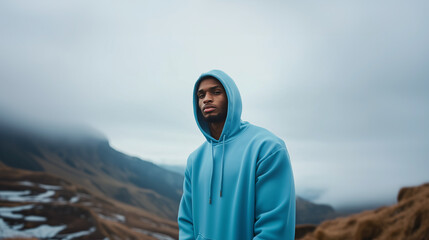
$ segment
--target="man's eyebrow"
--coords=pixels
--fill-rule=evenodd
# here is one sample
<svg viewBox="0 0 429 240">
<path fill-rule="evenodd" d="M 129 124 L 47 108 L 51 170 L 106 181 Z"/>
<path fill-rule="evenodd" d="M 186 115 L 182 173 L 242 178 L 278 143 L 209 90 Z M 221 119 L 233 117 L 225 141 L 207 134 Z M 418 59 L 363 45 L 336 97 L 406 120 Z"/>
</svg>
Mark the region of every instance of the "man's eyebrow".
<svg viewBox="0 0 429 240">
<path fill-rule="evenodd" d="M 216 86 L 210 87 L 209 90 L 213 90 L 217 88 L 221 88 L 221 86 L 217 85 Z M 204 92 L 204 90 L 203 89 L 199 89 L 198 92 L 199 93 Z"/>
</svg>

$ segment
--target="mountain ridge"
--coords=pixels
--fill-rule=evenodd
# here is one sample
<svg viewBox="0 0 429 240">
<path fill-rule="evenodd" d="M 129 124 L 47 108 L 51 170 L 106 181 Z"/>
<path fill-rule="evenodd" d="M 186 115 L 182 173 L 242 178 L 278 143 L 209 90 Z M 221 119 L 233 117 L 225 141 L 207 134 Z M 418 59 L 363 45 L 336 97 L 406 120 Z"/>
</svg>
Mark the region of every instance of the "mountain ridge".
<svg viewBox="0 0 429 240">
<path fill-rule="evenodd" d="M 150 162 L 124 154 L 112 148 L 107 139 L 85 135 L 80 138 L 78 134 L 68 139 L 65 134 L 60 138 L 50 135 L 39 135 L 35 133 L 28 134 L 25 129 L 16 128 L 0 125 L 0 162 L 8 166 L 27 170 L 47 172 L 83 186 L 96 193 L 110 197 L 125 203 L 145 209 L 168 219 L 175 220 L 177 216 L 178 202 L 181 196 L 183 177 L 179 174 L 164 169 Z"/>
</svg>

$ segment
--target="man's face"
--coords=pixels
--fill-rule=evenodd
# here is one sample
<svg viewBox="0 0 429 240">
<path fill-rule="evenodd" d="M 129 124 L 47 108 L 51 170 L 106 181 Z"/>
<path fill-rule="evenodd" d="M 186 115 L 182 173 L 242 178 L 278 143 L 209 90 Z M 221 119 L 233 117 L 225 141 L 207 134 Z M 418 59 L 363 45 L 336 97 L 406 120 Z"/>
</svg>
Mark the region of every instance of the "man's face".
<svg viewBox="0 0 429 240">
<path fill-rule="evenodd" d="M 220 122 L 225 121 L 227 114 L 227 109 L 228 105 L 227 96 L 223 86 L 219 81 L 213 78 L 208 78 L 201 81 L 197 92 L 197 96 L 199 100 L 199 107 L 204 118 L 208 122 L 214 123 L 215 122 Z"/>
</svg>

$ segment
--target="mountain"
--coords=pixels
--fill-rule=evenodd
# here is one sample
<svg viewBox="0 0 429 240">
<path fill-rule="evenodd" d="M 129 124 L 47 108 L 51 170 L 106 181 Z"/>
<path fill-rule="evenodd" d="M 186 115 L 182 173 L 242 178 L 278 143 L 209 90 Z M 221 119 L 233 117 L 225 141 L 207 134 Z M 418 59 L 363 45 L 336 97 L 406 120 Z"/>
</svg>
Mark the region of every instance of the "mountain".
<svg viewBox="0 0 429 240">
<path fill-rule="evenodd" d="M 178 239 L 177 222 L 160 218 L 147 211 L 121 203 L 111 199 L 94 195 L 85 188 L 73 184 L 61 178 L 46 173 L 15 169 L 0 165 L 0 239 L 17 238 L 61 239 L 65 240 L 72 239 L 148 239 L 152 240 L 157 239 L 169 240 Z"/>
<path fill-rule="evenodd" d="M 323 221 L 329 219 L 333 218 L 338 215 L 331 206 L 322 204 L 316 204 L 306 200 L 298 196 L 296 198 L 296 224 L 318 224 Z"/>
<path fill-rule="evenodd" d="M 359 240 L 370 239 L 387 240 L 396 239 L 419 240 L 425 240 L 429 239 L 429 183 L 414 187 L 406 187 L 401 189 L 398 194 L 397 200 L 397 204 L 390 206 L 382 207 L 375 210 L 367 211 L 346 217 L 337 218 L 332 220 L 325 221 L 313 229 L 312 232 L 299 239 L 304 240 L 323 240 L 354 239 Z"/>
<path fill-rule="evenodd" d="M 52 130 L 60 128 L 47 126 L 38 129 L 51 129 L 43 131 L 9 125 L 0 122 L 0 162 L 9 167 L 49 173 L 77 185 L 83 186 L 93 194 L 102 197 L 109 197 L 119 201 L 148 211 L 161 217 L 176 221 L 178 206 L 181 195 L 183 179 L 182 175 L 166 170 L 150 162 L 124 154 L 112 148 L 107 139 L 95 131 L 79 128 L 63 128 L 59 131 Z"/>
<path fill-rule="evenodd" d="M 170 171 L 178 173 L 182 175 L 183 176 L 185 172 L 186 168 L 186 166 L 182 165 L 174 165 L 164 164 L 160 164 L 159 166 L 164 168 Z"/>
</svg>

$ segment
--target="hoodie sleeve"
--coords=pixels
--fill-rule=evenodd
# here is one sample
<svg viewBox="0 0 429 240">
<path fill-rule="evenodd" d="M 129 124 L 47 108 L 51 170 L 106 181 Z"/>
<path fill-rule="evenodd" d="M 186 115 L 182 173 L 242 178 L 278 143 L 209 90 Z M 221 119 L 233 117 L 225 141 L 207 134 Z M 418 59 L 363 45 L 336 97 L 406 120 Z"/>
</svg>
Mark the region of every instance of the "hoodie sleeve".
<svg viewBox="0 0 429 240">
<path fill-rule="evenodd" d="M 256 172 L 255 203 L 254 240 L 267 240 L 274 239 L 293 240 L 295 233 L 295 190 L 293 176 L 288 153 L 285 147 L 277 150 L 260 160 L 259 160 Z"/>
<path fill-rule="evenodd" d="M 189 159 L 188 160 L 187 167 L 185 172 L 185 176 L 183 186 L 183 194 L 180 203 L 178 215 L 179 237 L 180 240 L 189 240 L 194 239 L 193 225 L 192 208 L 192 198 L 191 169 L 191 165 Z"/>
</svg>

